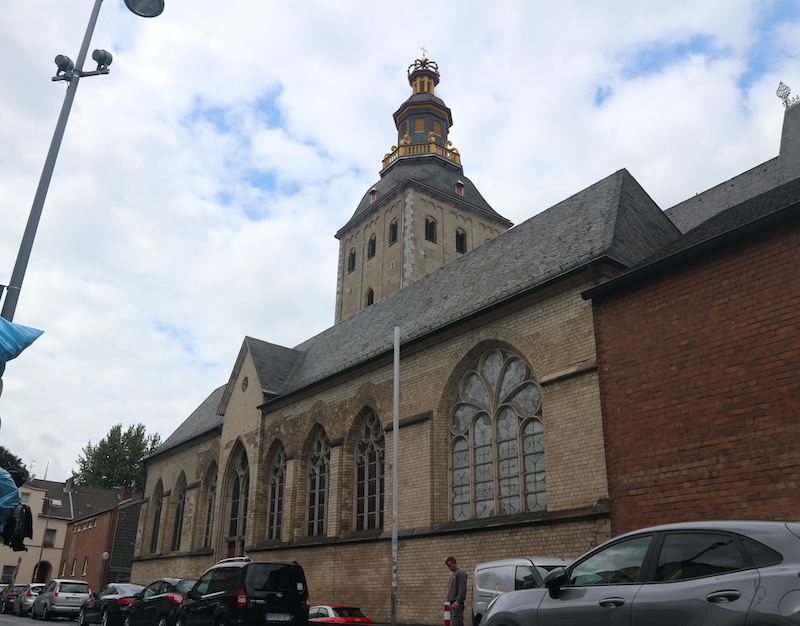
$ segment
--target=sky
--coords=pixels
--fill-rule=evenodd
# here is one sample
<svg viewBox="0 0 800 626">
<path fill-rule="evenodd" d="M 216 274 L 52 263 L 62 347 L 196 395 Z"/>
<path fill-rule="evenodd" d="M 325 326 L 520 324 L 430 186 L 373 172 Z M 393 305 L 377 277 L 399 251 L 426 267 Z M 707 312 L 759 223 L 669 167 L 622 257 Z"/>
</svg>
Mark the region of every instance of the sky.
<svg viewBox="0 0 800 626">
<path fill-rule="evenodd" d="M 405 71 L 425 48 L 442 75 L 436 93 L 453 112 L 450 139 L 461 154 L 464 172 L 496 211 L 517 224 L 622 168 L 627 168 L 663 210 L 777 155 L 784 109 L 775 92 L 781 80 L 800 94 L 800 0 L 526 0 L 395 2 L 368 0 L 167 0 L 163 15 L 149 19 L 136 16 L 119 0 L 104 0 L 90 48 L 113 52 L 109 75 L 81 78 L 58 158 L 13 322 L 43 330 L 44 334 L 6 368 L 0 400 L 0 443 L 22 459 L 36 477 L 66 481 L 87 443 L 96 444 L 116 424 L 141 424 L 164 439 L 217 387 L 227 382 L 245 335 L 291 348 L 333 325 L 338 243 L 334 236 L 378 178 L 382 158 L 397 140 L 392 115 L 411 94 Z M 91 0 L 4 1 L 0 32 L 3 84 L 0 103 L 0 285 L 8 283 L 65 93 L 65 83 L 52 81 L 57 53 L 76 59 L 93 4 Z"/>
</svg>

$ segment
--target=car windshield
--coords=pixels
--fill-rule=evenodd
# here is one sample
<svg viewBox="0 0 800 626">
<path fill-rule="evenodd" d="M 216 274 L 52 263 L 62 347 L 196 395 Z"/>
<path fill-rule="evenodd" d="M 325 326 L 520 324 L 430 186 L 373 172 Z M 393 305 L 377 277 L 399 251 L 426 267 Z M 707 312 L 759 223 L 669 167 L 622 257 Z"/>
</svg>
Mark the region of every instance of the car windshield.
<svg viewBox="0 0 800 626">
<path fill-rule="evenodd" d="M 86 583 L 74 582 L 62 582 L 59 586 L 59 593 L 88 593 L 88 586 Z"/>
<path fill-rule="evenodd" d="M 119 595 L 132 595 L 142 590 L 144 588 L 140 585 L 121 585 L 117 584 L 117 590 Z"/>
<path fill-rule="evenodd" d="M 361 617 L 363 618 L 367 616 L 358 608 L 354 607 L 333 607 L 335 614 L 339 617 Z"/>
<path fill-rule="evenodd" d="M 251 564 L 247 569 L 246 584 L 252 591 L 293 591 L 297 592 L 305 590 L 300 568 L 291 565 L 275 563 Z"/>
</svg>

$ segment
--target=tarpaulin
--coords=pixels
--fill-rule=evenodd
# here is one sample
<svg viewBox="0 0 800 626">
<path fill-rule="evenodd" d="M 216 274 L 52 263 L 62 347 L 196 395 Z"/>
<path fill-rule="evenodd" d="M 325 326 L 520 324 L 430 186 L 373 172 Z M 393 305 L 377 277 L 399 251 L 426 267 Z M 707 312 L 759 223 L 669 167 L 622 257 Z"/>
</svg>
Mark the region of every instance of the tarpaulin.
<svg viewBox="0 0 800 626">
<path fill-rule="evenodd" d="M 36 339 L 43 333 L 43 331 L 13 323 L 8 321 L 0 317 L 0 378 L 4 371 L 6 362 L 15 358 Z"/>
</svg>

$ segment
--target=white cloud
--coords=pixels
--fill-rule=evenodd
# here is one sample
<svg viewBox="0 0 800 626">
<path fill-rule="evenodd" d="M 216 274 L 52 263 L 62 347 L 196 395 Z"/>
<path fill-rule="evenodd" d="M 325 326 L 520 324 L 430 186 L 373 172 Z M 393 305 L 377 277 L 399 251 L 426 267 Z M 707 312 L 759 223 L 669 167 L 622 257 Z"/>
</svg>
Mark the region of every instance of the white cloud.
<svg viewBox="0 0 800 626">
<path fill-rule="evenodd" d="M 116 423 L 142 423 L 165 438 L 216 387 L 226 381 L 245 334 L 291 347 L 332 324 L 338 246 L 333 234 L 349 219 L 365 191 L 377 180 L 382 157 L 397 140 L 391 115 L 410 94 L 405 72 L 424 44 L 442 72 L 437 93 L 454 112 L 451 138 L 462 154 L 465 172 L 496 210 L 517 223 L 620 168 L 626 166 L 663 208 L 777 155 L 783 108 L 774 94 L 779 79 L 790 85 L 800 74 L 796 21 L 760 28 L 768 3 L 741 0 L 553 2 L 442 0 L 419 6 L 363 0 L 305 0 L 300 3 L 248 0 L 179 2 L 167 0 L 164 15 L 148 21 L 131 15 L 119 0 L 105 0 L 92 44 L 114 52 L 109 76 L 81 79 L 14 320 L 45 330 L 45 334 L 5 370 L 0 442 L 27 462 L 34 458 L 39 477 L 49 460 L 48 478 L 66 479 L 85 443 L 98 441 Z M 0 58 L 6 59 L 0 109 L 0 216 L 0 283 L 7 283 L 64 93 L 64 84 L 51 82 L 55 54 L 76 55 L 92 5 L 89 0 L 27 0 L 7 4 L 0 27 Z M 747 89 L 739 88 L 755 50 L 768 50 Z"/>
</svg>

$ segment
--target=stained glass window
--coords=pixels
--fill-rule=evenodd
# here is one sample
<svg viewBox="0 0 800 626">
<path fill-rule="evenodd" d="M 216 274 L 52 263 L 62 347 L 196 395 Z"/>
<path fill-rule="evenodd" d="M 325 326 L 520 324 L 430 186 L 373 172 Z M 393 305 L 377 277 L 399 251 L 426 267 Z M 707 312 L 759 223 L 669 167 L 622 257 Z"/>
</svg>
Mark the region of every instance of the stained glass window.
<svg viewBox="0 0 800 626">
<path fill-rule="evenodd" d="M 285 450 L 281 444 L 279 448 L 274 455 L 270 466 L 269 485 L 269 493 L 268 540 L 280 540 L 281 536 L 285 481 L 286 471 L 286 455 Z"/>
<path fill-rule="evenodd" d="M 508 351 L 495 349 L 484 353 L 472 366 L 461 380 L 450 418 L 451 441 L 450 448 L 451 510 L 454 521 L 546 510 L 544 435 L 541 417 L 541 391 L 524 359 Z"/>
</svg>

